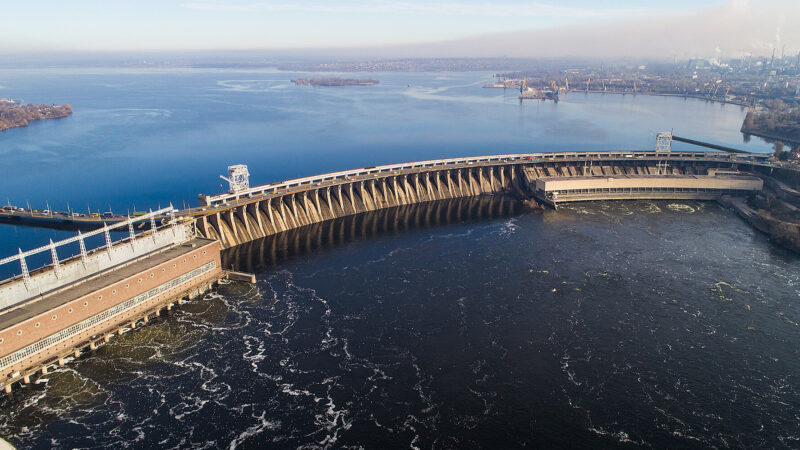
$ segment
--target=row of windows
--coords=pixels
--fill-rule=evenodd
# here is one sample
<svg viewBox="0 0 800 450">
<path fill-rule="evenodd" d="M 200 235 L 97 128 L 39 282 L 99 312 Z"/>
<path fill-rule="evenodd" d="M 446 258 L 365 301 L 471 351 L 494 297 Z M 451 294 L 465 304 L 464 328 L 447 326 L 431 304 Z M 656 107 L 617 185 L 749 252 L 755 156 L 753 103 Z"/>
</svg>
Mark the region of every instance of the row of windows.
<svg viewBox="0 0 800 450">
<path fill-rule="evenodd" d="M 206 264 L 135 297 L 106 310 L 85 320 L 41 340 L 14 353 L 0 359 L 0 368 L 4 368 L 20 361 L 40 351 L 45 348 L 50 347 L 116 315 L 124 312 L 154 297 L 159 294 L 215 268 L 216 262 L 212 261 Z"/>
<path fill-rule="evenodd" d="M 626 193 L 649 192 L 685 192 L 708 193 L 732 193 L 751 192 L 751 190 L 745 189 L 740 190 L 734 189 L 695 188 L 656 188 L 643 187 L 639 188 L 606 188 L 584 189 L 567 189 L 547 192 L 548 195 L 590 194 L 595 193 Z"/>
</svg>

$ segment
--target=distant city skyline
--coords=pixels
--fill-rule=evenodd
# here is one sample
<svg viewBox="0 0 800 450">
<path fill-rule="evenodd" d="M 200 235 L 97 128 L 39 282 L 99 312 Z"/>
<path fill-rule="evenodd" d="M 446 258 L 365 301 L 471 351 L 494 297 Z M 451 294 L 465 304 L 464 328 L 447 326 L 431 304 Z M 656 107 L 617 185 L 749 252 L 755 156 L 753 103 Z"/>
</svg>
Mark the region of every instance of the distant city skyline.
<svg viewBox="0 0 800 450">
<path fill-rule="evenodd" d="M 65 2 L 45 0 L 16 4 L 4 10 L 3 38 L 0 42 L 0 58 L 5 54 L 61 52 L 130 52 L 226 50 L 289 50 L 369 57 L 518 57 L 591 56 L 602 57 L 649 56 L 657 59 L 769 54 L 773 48 L 793 54 L 800 50 L 800 8 L 795 0 L 733 1 L 708 0 L 638 1 L 541 0 L 537 1 L 507 0 L 492 3 L 476 0 L 455 0 L 433 3 L 420 0 L 388 1 L 346 1 L 190 0 L 124 2 L 92 0 Z"/>
</svg>

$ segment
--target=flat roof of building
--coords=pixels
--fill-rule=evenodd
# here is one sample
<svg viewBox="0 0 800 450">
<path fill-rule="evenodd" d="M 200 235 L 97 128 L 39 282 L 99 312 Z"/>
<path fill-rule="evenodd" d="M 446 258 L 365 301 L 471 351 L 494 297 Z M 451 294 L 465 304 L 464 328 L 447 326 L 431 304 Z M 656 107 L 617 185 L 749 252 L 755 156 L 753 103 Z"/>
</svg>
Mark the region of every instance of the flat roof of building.
<svg viewBox="0 0 800 450">
<path fill-rule="evenodd" d="M 702 189 L 725 190 L 762 190 L 764 181 L 757 177 L 736 175 L 728 176 L 688 175 L 609 175 L 607 176 L 544 177 L 536 179 L 535 186 L 538 191 L 557 191 L 583 189 Z"/>
<path fill-rule="evenodd" d="M 77 282 L 70 286 L 47 293 L 11 307 L 4 311 L 0 312 L 0 330 L 13 326 L 38 315 L 125 279 L 184 254 L 188 253 L 196 249 L 212 244 L 214 240 L 202 238 L 193 238 L 187 242 L 154 252 L 132 261 L 109 269 Z"/>
<path fill-rule="evenodd" d="M 540 177 L 536 180 L 549 181 L 594 180 L 603 179 L 697 179 L 701 180 L 710 179 L 739 179 L 744 180 L 761 179 L 757 177 L 746 175 L 732 175 L 728 174 L 722 175 L 651 175 L 625 174 L 618 174 L 620 175 L 570 176 L 556 176 Z"/>
</svg>

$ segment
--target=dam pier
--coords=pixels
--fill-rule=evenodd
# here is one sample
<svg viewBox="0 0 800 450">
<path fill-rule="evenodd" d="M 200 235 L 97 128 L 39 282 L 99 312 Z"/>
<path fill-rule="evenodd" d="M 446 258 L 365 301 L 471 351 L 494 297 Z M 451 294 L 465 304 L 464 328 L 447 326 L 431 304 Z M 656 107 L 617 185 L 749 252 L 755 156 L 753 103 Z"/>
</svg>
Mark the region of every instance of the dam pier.
<svg viewBox="0 0 800 450">
<path fill-rule="evenodd" d="M 442 200 L 475 204 L 476 216 L 505 214 L 507 202 L 488 203 L 471 201 L 479 196 L 512 195 L 555 207 L 564 202 L 630 199 L 685 199 L 714 200 L 723 196 L 744 197 L 763 191 L 765 178 L 794 171 L 774 165 L 761 155 L 708 152 L 677 152 L 663 151 L 613 151 L 510 154 L 433 160 L 354 169 L 251 187 L 246 166 L 229 167 L 229 193 L 199 196 L 199 206 L 179 211 L 169 207 L 63 240 L 1 259 L 0 266 L 16 265 L 21 273 L 0 283 L 0 386 L 10 393 L 15 382 L 30 383 L 32 375 L 43 374 L 182 303 L 209 290 L 223 278 L 254 282 L 252 275 L 223 270 L 220 252 L 262 238 L 308 227 L 318 233 L 345 233 L 344 229 L 316 225 L 336 219 L 385 209 L 387 214 L 374 215 L 372 227 L 394 228 L 388 222 L 403 216 L 426 224 L 432 218 L 414 215 L 413 205 Z M 48 258 L 49 264 L 31 270 L 29 262 Z M 124 232 L 126 237 L 112 242 L 111 232 Z M 435 216 L 449 217 L 449 212 L 443 210 Z M 404 215 L 390 214 L 405 208 Z"/>
</svg>

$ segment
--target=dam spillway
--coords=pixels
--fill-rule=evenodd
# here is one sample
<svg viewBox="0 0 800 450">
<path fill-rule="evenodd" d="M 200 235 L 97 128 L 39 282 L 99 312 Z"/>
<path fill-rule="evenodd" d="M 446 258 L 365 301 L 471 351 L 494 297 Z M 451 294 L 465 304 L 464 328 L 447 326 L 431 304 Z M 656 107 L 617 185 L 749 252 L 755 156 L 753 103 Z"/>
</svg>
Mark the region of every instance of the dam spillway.
<svg viewBox="0 0 800 450">
<path fill-rule="evenodd" d="M 246 272 L 255 273 L 278 266 L 291 259 L 364 240 L 405 233 L 415 230 L 430 229 L 456 223 L 490 221 L 501 218 L 513 217 L 521 213 L 523 207 L 518 200 L 506 195 L 484 196 L 456 198 L 381 209 L 321 222 L 272 235 L 230 248 L 222 252 L 222 267 L 234 266 Z"/>
<path fill-rule="evenodd" d="M 716 170 L 755 172 L 770 170 L 769 165 L 759 158 L 715 152 L 577 152 L 500 155 L 434 160 L 370 167 L 279 182 L 214 196 L 199 195 L 200 206 L 182 213 L 194 219 L 197 236 L 219 240 L 222 248 L 229 248 L 271 235 L 329 220 L 376 210 L 439 200 L 508 193 L 514 193 L 522 197 L 534 197 L 537 179 L 592 177 L 674 177 L 705 176 Z M 679 188 L 663 198 L 710 198 L 721 193 L 707 193 L 703 196 Z M 647 198 L 659 198 L 658 194 L 652 194 Z M 627 198 L 620 194 L 613 198 Z"/>
</svg>

